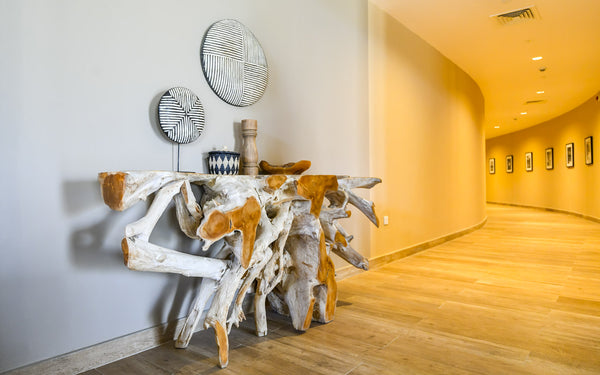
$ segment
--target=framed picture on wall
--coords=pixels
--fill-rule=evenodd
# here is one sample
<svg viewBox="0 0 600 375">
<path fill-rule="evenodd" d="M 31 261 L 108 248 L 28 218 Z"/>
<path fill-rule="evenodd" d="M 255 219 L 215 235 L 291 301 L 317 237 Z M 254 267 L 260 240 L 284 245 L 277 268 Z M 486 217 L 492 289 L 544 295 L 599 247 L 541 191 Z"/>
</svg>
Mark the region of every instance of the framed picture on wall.
<svg viewBox="0 0 600 375">
<path fill-rule="evenodd" d="M 567 143 L 566 146 L 565 151 L 566 167 L 570 168 L 574 167 L 574 143 Z"/>
<path fill-rule="evenodd" d="M 545 166 L 547 170 L 552 170 L 553 168 L 554 161 L 553 160 L 553 148 L 547 148 L 545 151 Z"/>
<path fill-rule="evenodd" d="M 507 155 L 506 158 L 506 172 L 509 173 L 513 173 L 513 155 Z"/>
<path fill-rule="evenodd" d="M 585 138 L 584 142 L 585 148 L 585 164 L 588 165 L 592 165 L 593 163 L 593 140 L 592 136 Z"/>
<path fill-rule="evenodd" d="M 531 152 L 527 152 L 525 155 L 525 167 L 526 171 L 533 171 L 533 153 Z"/>
<path fill-rule="evenodd" d="M 489 174 L 495 174 L 495 158 L 490 158 L 489 161 Z"/>
</svg>

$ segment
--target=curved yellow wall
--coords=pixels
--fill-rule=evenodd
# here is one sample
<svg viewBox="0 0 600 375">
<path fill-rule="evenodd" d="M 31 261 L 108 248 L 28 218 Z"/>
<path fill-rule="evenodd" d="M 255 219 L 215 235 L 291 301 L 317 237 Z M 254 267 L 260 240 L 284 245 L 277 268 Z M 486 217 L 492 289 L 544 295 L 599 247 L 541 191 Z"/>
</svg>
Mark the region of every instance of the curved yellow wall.
<svg viewBox="0 0 600 375">
<path fill-rule="evenodd" d="M 381 177 L 384 183 L 373 189 L 371 198 L 376 202 L 378 217 L 389 216 L 389 225 L 372 230 L 371 257 L 378 256 L 453 233 L 482 222 L 485 217 L 485 199 L 483 107 L 483 98 L 478 86 L 469 76 L 436 50 L 375 5 L 369 3 L 369 98 L 371 175 Z"/>
<path fill-rule="evenodd" d="M 600 168 L 597 150 L 600 146 L 600 105 L 594 97 L 575 109 L 557 118 L 528 129 L 487 140 L 486 159 L 496 158 L 496 174 L 487 174 L 487 201 L 494 202 L 527 205 L 568 211 L 600 219 Z M 593 136 L 594 143 L 594 164 L 586 165 L 584 159 L 584 139 L 589 136 Z M 566 168 L 565 147 L 567 143 L 574 143 L 574 168 Z M 554 170 L 545 170 L 544 157 L 545 148 L 554 148 Z M 505 157 L 510 154 L 514 156 L 514 172 L 510 174 L 505 172 Z M 533 171 L 529 172 L 525 171 L 525 156 L 526 152 L 533 152 Z"/>
</svg>

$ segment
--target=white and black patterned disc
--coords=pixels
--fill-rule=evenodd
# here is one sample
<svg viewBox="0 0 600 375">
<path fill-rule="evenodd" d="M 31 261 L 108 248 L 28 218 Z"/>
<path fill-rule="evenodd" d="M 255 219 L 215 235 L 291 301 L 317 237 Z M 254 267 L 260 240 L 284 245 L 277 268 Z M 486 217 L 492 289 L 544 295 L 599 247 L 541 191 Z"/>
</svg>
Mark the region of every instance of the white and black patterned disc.
<svg viewBox="0 0 600 375">
<path fill-rule="evenodd" d="M 159 122 L 162 130 L 168 138 L 177 143 L 189 143 L 197 139 L 201 134 L 204 128 L 205 120 L 203 107 L 199 99 L 191 90 L 181 87 L 178 87 L 169 89 L 161 98 L 158 106 Z"/>
<path fill-rule="evenodd" d="M 223 100 L 229 104 L 242 107 L 252 105 L 261 98 L 266 88 L 268 80 L 268 68 L 266 59 L 261 46 L 251 31 L 238 21 L 228 19 L 216 22 L 207 31 L 202 44 L 201 53 L 202 67 L 206 78 L 213 91 Z"/>
</svg>

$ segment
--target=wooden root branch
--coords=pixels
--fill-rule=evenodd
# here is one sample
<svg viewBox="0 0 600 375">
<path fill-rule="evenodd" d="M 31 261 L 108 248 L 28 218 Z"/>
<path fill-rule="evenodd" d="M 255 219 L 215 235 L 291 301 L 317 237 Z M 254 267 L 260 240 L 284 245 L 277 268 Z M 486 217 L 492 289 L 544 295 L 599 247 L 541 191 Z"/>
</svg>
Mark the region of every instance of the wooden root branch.
<svg viewBox="0 0 600 375">
<path fill-rule="evenodd" d="M 154 171 L 99 173 L 103 199 L 111 209 L 124 210 L 153 194 L 154 198 L 145 216 L 126 226 L 122 247 L 125 263 L 131 270 L 176 273 L 192 277 L 203 277 L 202 282 L 182 328 L 175 335 L 175 347 L 186 348 L 197 327 L 214 329 L 221 367 L 226 367 L 229 361 L 228 332 L 245 318 L 244 301 L 249 294 L 254 293 L 254 314 L 257 336 L 267 335 L 266 302 L 277 312 L 290 316 L 296 330 L 307 330 L 313 320 L 325 323 L 333 320 L 337 298 L 337 287 L 331 251 L 359 269 L 368 269 L 368 260 L 349 245 L 353 237 L 347 234 L 338 221 L 350 217 L 349 204 L 355 207 L 377 226 L 378 222 L 373 203 L 355 194 L 352 190 L 358 188 L 369 189 L 381 181 L 376 178 L 358 178 L 314 175 L 226 176 Z M 168 208 L 173 200 L 179 228 L 187 237 L 203 241 L 205 253 L 200 256 L 185 253 L 153 244 L 148 240 L 158 221 Z M 191 185 L 197 185 L 202 194 L 196 198 Z"/>
</svg>

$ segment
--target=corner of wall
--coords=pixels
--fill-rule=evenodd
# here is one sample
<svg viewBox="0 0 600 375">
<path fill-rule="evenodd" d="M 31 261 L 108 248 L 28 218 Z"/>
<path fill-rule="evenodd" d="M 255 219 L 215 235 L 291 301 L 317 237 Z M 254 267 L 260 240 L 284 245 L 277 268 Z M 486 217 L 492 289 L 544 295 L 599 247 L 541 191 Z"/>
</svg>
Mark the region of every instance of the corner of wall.
<svg viewBox="0 0 600 375">
<path fill-rule="evenodd" d="M 495 159 L 496 173 L 490 174 L 486 166 L 486 199 L 489 201 L 562 210 L 590 217 L 600 218 L 600 194 L 597 188 L 600 184 L 600 174 L 597 170 L 599 161 L 596 157 L 598 150 L 597 143 L 600 139 L 600 105 L 594 97 L 569 112 L 538 125 L 516 132 L 486 140 L 486 160 Z M 591 136 L 593 141 L 593 164 L 587 165 L 585 161 L 585 140 Z M 574 167 L 566 167 L 566 144 L 574 144 Z M 553 151 L 553 166 L 550 170 L 546 168 L 546 152 L 549 148 Z M 532 171 L 527 171 L 525 167 L 525 154 L 530 152 L 533 156 Z M 506 173 L 506 155 L 513 155 L 513 173 Z"/>
<path fill-rule="evenodd" d="M 371 256 L 378 256 L 470 227 L 485 219 L 485 177 L 482 163 L 485 153 L 483 122 L 483 97 L 477 84 L 462 70 L 380 8 L 369 3 L 369 111 L 370 165 L 371 175 L 383 178 L 383 185 L 372 190 L 371 197 L 377 205 L 379 216 L 389 216 L 389 225 L 371 231 Z"/>
</svg>

